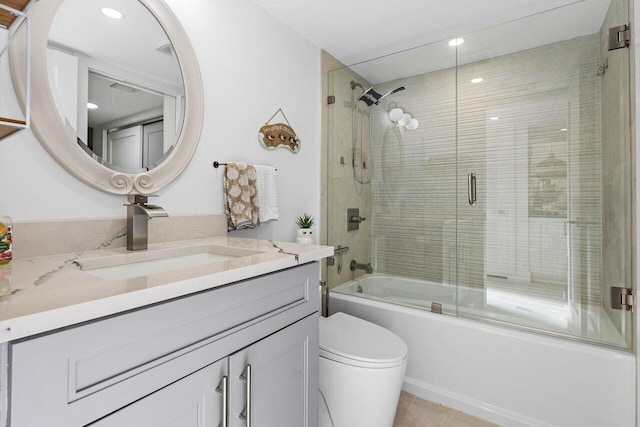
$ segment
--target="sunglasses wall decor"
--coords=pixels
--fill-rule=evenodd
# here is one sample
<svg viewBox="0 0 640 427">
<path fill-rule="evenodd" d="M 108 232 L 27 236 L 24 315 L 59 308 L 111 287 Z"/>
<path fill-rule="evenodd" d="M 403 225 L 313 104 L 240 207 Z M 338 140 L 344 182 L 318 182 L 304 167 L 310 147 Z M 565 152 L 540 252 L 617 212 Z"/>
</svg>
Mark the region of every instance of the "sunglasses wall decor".
<svg viewBox="0 0 640 427">
<path fill-rule="evenodd" d="M 300 141 L 285 115 L 282 109 L 278 109 L 274 115 L 259 129 L 259 140 L 262 146 L 267 149 L 274 149 L 280 147 L 286 147 L 294 153 L 297 153 L 300 149 Z M 268 123 L 279 113 L 281 113 L 287 123 Z"/>
</svg>

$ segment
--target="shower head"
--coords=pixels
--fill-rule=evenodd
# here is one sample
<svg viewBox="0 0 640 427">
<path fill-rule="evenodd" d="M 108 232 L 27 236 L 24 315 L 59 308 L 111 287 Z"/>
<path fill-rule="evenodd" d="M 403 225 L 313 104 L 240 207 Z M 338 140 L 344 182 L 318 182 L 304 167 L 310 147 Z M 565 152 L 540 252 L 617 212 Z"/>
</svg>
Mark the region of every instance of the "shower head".
<svg viewBox="0 0 640 427">
<path fill-rule="evenodd" d="M 378 105 L 382 99 L 389 95 L 394 94 L 400 91 L 405 89 L 403 85 L 382 95 L 374 90 L 373 87 L 371 87 L 365 91 L 364 90 L 363 94 L 357 99 L 364 102 L 369 106 Z"/>
<path fill-rule="evenodd" d="M 357 99 L 364 102 L 369 106 L 376 104 L 381 97 L 381 95 L 372 88 L 374 87 L 370 87 L 370 88 L 363 92 L 361 96 Z"/>
<path fill-rule="evenodd" d="M 381 96 L 381 97 L 376 104 L 384 98 L 389 95 L 391 95 L 403 90 L 405 90 L 405 86 L 401 86 L 397 88 L 392 90 Z"/>
</svg>

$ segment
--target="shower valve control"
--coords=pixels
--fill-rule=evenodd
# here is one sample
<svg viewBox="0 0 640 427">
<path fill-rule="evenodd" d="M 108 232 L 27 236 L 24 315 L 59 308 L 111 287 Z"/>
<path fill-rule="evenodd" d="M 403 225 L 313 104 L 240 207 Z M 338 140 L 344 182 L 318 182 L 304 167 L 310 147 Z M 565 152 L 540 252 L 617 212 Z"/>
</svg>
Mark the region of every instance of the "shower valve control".
<svg viewBox="0 0 640 427">
<path fill-rule="evenodd" d="M 359 216 L 359 208 L 347 208 L 347 231 L 351 231 L 358 230 L 360 225 L 366 218 Z"/>
</svg>

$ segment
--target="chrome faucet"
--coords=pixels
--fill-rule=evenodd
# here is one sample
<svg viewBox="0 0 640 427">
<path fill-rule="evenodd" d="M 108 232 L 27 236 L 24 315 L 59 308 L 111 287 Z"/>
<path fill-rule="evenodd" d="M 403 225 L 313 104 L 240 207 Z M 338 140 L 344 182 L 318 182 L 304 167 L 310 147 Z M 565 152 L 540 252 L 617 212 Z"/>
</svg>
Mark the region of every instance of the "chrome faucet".
<svg viewBox="0 0 640 427">
<path fill-rule="evenodd" d="M 149 197 L 142 195 L 128 195 L 129 204 L 125 204 L 127 207 L 127 250 L 134 251 L 147 249 L 148 245 L 148 221 L 153 218 L 160 217 L 168 217 L 167 213 L 161 206 L 146 204 Z"/>
<path fill-rule="evenodd" d="M 366 273 L 371 274 L 373 273 L 373 269 L 371 265 L 371 263 L 364 264 L 358 263 L 354 260 L 352 260 L 350 264 L 350 269 L 351 271 L 355 271 L 357 269 L 364 270 Z"/>
</svg>

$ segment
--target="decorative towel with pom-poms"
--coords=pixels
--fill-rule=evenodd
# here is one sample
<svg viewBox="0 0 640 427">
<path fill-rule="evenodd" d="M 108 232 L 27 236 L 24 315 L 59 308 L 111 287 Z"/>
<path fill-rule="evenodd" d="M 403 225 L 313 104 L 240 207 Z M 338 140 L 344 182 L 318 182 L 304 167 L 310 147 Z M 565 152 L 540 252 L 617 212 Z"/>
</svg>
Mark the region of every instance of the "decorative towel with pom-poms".
<svg viewBox="0 0 640 427">
<path fill-rule="evenodd" d="M 228 221 L 228 231 L 240 229 L 255 228 L 258 223 L 258 214 L 256 181 L 257 177 L 255 167 L 246 163 L 240 162 L 229 162 L 226 167 L 224 183 L 224 193 L 225 211 Z"/>
<path fill-rule="evenodd" d="M 274 149 L 280 147 L 286 147 L 296 154 L 300 149 L 300 141 L 285 115 L 282 109 L 278 109 L 270 119 L 259 129 L 259 140 L 262 146 L 267 149 Z M 280 123 L 268 124 L 279 112 L 281 113 L 287 123 Z"/>
</svg>

